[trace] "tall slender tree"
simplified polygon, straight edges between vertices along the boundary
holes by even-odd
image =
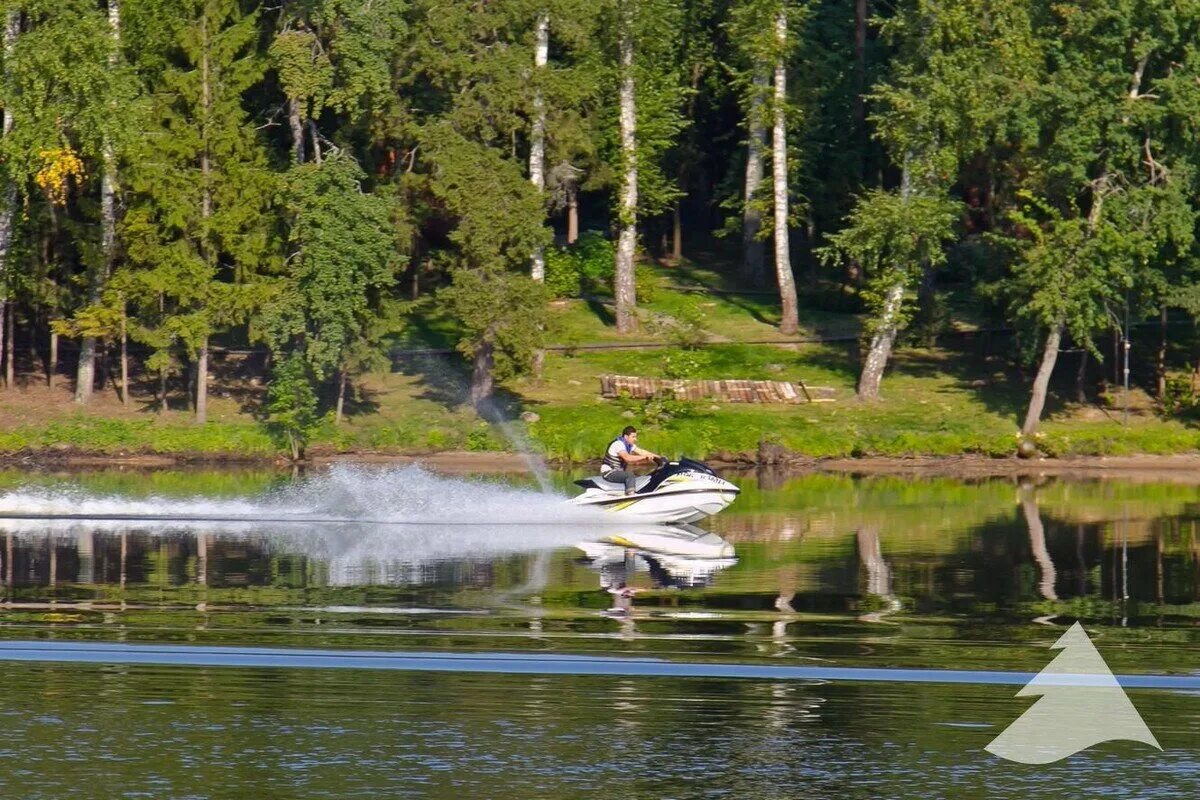
[[[790,221],[789,204],[787,117],[788,106],[787,85],[788,61],[791,49],[789,34],[790,5],[784,0],[775,12],[774,27],[774,70],[772,106],[773,123],[772,134],[772,166],[774,221],[774,244],[775,266],[781,304],[780,331],[785,334],[796,334],[799,326],[797,293],[791,264],[789,234]]]
[[[0,353],[5,352],[6,334],[6,312],[10,314],[8,295],[8,287],[14,216],[18,199],[18,185],[16,177],[6,169],[0,178],[4,182],[0,193]],[[19,10],[11,10],[6,13],[3,48],[5,78],[9,77],[10,63],[20,27],[21,16]],[[7,139],[14,125],[14,116],[10,107],[5,107],[3,111],[2,134]]]
[[[103,136],[101,150],[100,212],[101,216],[101,250],[96,267],[89,272],[88,304],[94,306],[100,303],[107,282],[111,274],[116,255],[117,241],[117,214],[115,200],[117,176],[117,157],[111,132],[106,131]],[[81,337],[74,399],[77,404],[88,404],[94,389],[97,337],[86,331]],[[120,26],[120,0],[107,0],[107,15],[112,41],[108,62],[109,69],[115,73],[119,65],[121,41]],[[119,116],[118,102],[113,97],[108,104],[113,120]],[[124,402],[128,402],[127,378],[123,378],[121,390]],[[126,374],[127,368],[122,355],[122,372]]]

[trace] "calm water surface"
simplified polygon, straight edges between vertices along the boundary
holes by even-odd
[[[753,474],[735,477],[744,493],[732,508],[698,528],[607,527],[581,520],[519,480],[440,478],[418,470],[339,468],[296,481],[272,473],[0,474],[0,666],[0,797],[246,797],[621,798],[664,797],[1196,797],[1200,789],[1200,488],[1158,483],[964,481]],[[982,748],[1035,701],[1014,693],[1057,654],[1048,647],[1080,620],[1112,670],[1140,687],[1171,675],[1174,688],[1133,688],[1128,693],[1163,748],[1111,741],[1051,765],[1026,766],[997,759]],[[948,681],[915,682],[913,670],[944,669]],[[869,669],[872,680],[844,679],[840,669]],[[556,492],[569,494],[570,475],[558,475]]]

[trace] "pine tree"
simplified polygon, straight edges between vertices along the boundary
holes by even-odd
[[[175,346],[180,344],[193,363],[195,412],[198,423],[206,420],[208,356],[211,336],[223,326],[245,319],[263,296],[258,274],[269,269],[270,219],[267,214],[274,185],[261,143],[242,105],[242,94],[260,79],[264,65],[254,48],[259,32],[256,14],[243,15],[236,0],[192,0],[186,3],[144,0],[126,14],[133,32],[154,44],[141,52],[138,67],[153,96],[152,129],[132,151],[129,179],[133,195],[123,228],[130,268],[122,282],[138,314],[131,335],[155,350],[146,365],[159,373],[162,386],[173,367]]]

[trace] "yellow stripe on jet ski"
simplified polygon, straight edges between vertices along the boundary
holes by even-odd
[[[625,501],[608,507],[607,510],[613,512],[625,509],[637,502],[640,498],[636,498],[631,500]]]

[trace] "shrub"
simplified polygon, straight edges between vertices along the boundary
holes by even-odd
[[[610,283],[613,275],[615,251],[612,244],[598,231],[587,231],[580,236],[575,243],[565,247],[555,247],[547,250],[545,284],[552,297],[574,297],[585,291]]]

